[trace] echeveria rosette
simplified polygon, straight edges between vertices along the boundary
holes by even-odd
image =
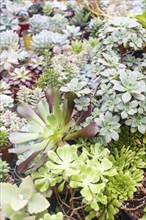
[[[31,153],[30,157],[23,163],[19,165],[22,168],[21,173],[24,168],[26,169],[34,158],[41,153],[42,155],[42,159],[39,165],[40,167],[46,160],[47,156],[47,152],[51,149],[56,149],[59,145],[68,140],[71,140],[78,137],[91,137],[95,136],[98,130],[96,123],[94,122],[79,130],[75,131],[75,125],[85,120],[90,113],[90,108],[86,112],[82,112],[76,122],[72,118],[72,114],[74,107],[74,103],[73,99],[72,94],[68,94],[68,96],[64,101],[64,106],[60,108],[60,99],[61,99],[59,91],[55,89],[48,89],[46,92],[46,97],[47,101],[42,101],[38,104],[38,108],[37,113],[30,108],[27,104],[23,103],[19,106],[17,110],[20,115],[28,120],[28,132],[17,131],[10,134],[10,141],[15,144],[21,144],[26,143],[32,141],[36,142],[32,145],[28,145],[17,148],[11,149],[11,152],[21,154],[29,150]]]
[[[134,100],[133,101],[125,103],[123,101],[121,102],[117,105],[117,111],[118,109],[121,113],[121,117],[122,119],[126,119],[131,115],[135,115],[137,112],[138,101]]]
[[[146,130],[146,117],[143,115],[133,115],[135,116],[131,117],[125,121],[125,124],[131,127],[131,132],[133,132],[133,133],[137,131],[138,130],[141,134],[145,134]]]
[[[100,115],[100,117],[95,119],[96,123],[97,123],[100,129],[99,131],[99,135],[104,136],[105,139],[108,144],[112,139],[116,141],[119,139],[119,135],[120,129],[119,129],[121,125],[122,124],[118,123],[120,121],[120,117],[118,115],[114,115],[110,112],[108,111],[104,114]]]
[[[101,102],[102,100],[101,111],[104,112],[105,112],[109,110],[109,111],[114,112],[117,107],[120,103],[121,101],[121,99],[114,91],[113,94],[107,95],[108,94],[104,94],[104,97],[103,95]]]
[[[8,217],[13,220],[18,219],[24,219],[24,218],[34,214],[40,213],[46,210],[49,206],[50,205],[46,198],[35,190],[35,187],[32,180],[30,176],[28,176],[22,180],[22,182],[19,187],[16,186],[9,183],[1,183],[1,203],[3,211],[6,213],[7,217]]]
[[[139,77],[139,73],[134,71],[126,71],[121,73],[119,79],[121,80],[114,80],[110,81],[114,84],[113,88],[114,90],[119,92],[122,93],[122,99],[124,103],[125,103],[129,102],[132,98],[133,96],[135,99],[142,100],[142,102],[145,98],[145,96],[143,95],[146,89],[146,84],[144,80],[140,80]]]
[[[90,104],[90,98],[86,97],[82,96],[84,97],[81,96],[80,98],[74,100],[75,104],[75,108],[76,107],[78,111],[87,111]]]

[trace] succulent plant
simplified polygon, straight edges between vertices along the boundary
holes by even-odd
[[[55,14],[53,17],[49,17],[48,19],[49,25],[49,30],[53,32],[58,32],[58,33],[62,32],[62,31],[68,23],[67,17],[66,19],[63,15],[59,14]]]
[[[10,94],[11,94],[10,87],[4,80],[1,80],[0,83],[0,95],[3,94],[7,95]]]
[[[112,139],[117,140],[118,140],[119,136],[118,132],[119,133],[120,132],[119,127],[120,129],[120,122],[119,124],[120,117],[118,115],[114,115],[114,117],[111,112],[108,111],[104,114],[106,115],[100,115],[100,118],[95,119],[96,122],[101,129],[100,130],[99,134],[102,136],[104,136],[108,144]]]
[[[14,102],[13,104],[14,100],[11,96],[2,94],[0,96],[1,103],[0,101],[0,112],[4,112],[8,109],[12,109],[14,106]]]
[[[10,169],[9,164],[5,161],[3,161],[0,157],[0,182],[2,182],[7,174],[8,174]]]
[[[24,66],[23,66],[19,68],[15,68],[12,72],[9,72],[9,74],[5,79],[7,83],[8,81],[9,85],[17,86],[21,87],[21,85],[25,85],[29,87],[31,87],[31,85],[35,83],[36,79],[35,75],[34,75]]]
[[[18,65],[21,61],[25,60],[28,55],[27,52],[20,50],[16,51],[12,50],[4,50],[3,52],[2,50],[1,56],[0,67],[0,71],[6,70],[9,71],[13,69],[15,65]]]
[[[0,116],[0,120],[2,123],[1,131],[2,130],[7,131],[9,133],[13,131],[21,129],[22,127],[26,125],[26,120],[19,117],[16,113],[9,110],[7,110],[2,114]]]
[[[2,208],[5,212],[7,217],[8,217],[13,220],[16,219],[24,219],[29,216],[33,214],[37,214],[42,212],[48,208],[49,207],[49,203],[45,197],[36,191],[32,180],[30,176],[28,176],[22,180],[22,182],[19,187],[13,184],[13,185],[9,183],[2,183],[0,184],[1,188],[1,202]]]
[[[80,81],[76,78],[77,79],[73,79],[70,81],[71,82],[67,84],[66,87],[61,87],[61,91],[64,92],[72,92],[78,97],[80,97],[82,95],[86,95],[90,93],[90,89],[85,87],[87,86],[87,84],[84,80],[84,82],[78,82]]]
[[[0,131],[0,148],[4,148],[8,146],[9,144],[9,137],[8,133],[4,131]]]
[[[81,36],[80,27],[76,27],[73,25],[74,26],[67,25],[63,31],[67,36],[70,40],[74,40],[79,38]]]
[[[80,9],[76,11],[74,16],[70,21],[71,24],[76,26],[80,26],[81,29],[84,29],[87,25],[90,19],[91,14],[89,13],[91,12],[87,12],[81,9]]]
[[[46,159],[46,153],[51,149],[56,149],[60,143],[64,142],[68,140],[71,140],[80,136],[85,136],[90,137],[94,136],[98,132],[98,128],[94,122],[85,127],[78,131],[74,131],[73,129],[77,123],[80,122],[80,117],[78,118],[78,122],[76,122],[71,117],[74,106],[73,99],[72,95],[65,99],[64,104],[64,108],[60,107],[60,95],[58,90],[50,90],[50,89],[46,91],[46,98],[48,102],[42,100],[38,105],[38,111],[40,115],[39,117],[28,105],[24,103],[19,106],[17,110],[19,114],[23,117],[28,118],[29,122],[28,132],[14,132],[10,134],[10,140],[12,143],[19,144],[28,142],[32,140],[36,142],[33,146],[28,146],[11,149],[11,152],[16,153],[23,153],[30,150],[32,160],[41,152],[43,157],[42,160],[43,164]],[[90,110],[86,111],[88,112],[84,112],[85,116],[87,115]],[[26,162],[30,159],[29,158],[25,162],[29,167],[29,163]],[[26,166],[22,167],[23,172],[24,172],[23,168],[25,167],[27,170]],[[85,117],[81,115],[81,118]],[[38,165],[41,166],[41,164]]]
[[[52,214],[46,213],[43,218],[39,218],[39,220],[55,220],[53,219],[58,220],[63,220],[63,213],[61,212],[56,213],[58,214]]]
[[[52,2],[46,2],[43,8],[43,14],[47,16],[50,16],[52,14],[53,10],[54,7]]]
[[[19,47],[18,42],[19,44],[19,38],[17,34],[18,33],[13,32],[15,31],[10,30],[6,30],[6,31],[0,33],[1,45],[1,50],[10,50],[8,49],[12,50],[11,49],[15,51],[17,51]]]
[[[143,47],[143,43],[145,42],[145,32],[141,25],[137,22],[135,18],[121,17],[117,17],[112,19],[107,22],[104,27],[99,30],[99,34],[98,36],[103,40],[103,44],[106,45],[110,46],[113,48],[123,44],[125,48],[129,47],[130,48],[134,48],[135,50]]]
[[[1,31],[12,30],[16,31],[21,27],[19,27],[17,18],[12,17],[14,16],[9,16],[4,14],[4,16],[2,13],[1,17],[0,26],[0,33]]]
[[[78,111],[87,111],[90,104],[90,98],[86,97],[82,96],[84,97],[81,97],[77,99],[74,100],[75,104],[75,108],[76,107]]]
[[[40,50],[40,52],[46,49],[51,49],[52,47],[52,38],[50,36],[50,32],[45,30],[36,35],[32,37],[32,39],[31,46],[34,51],[39,52]]]
[[[44,30],[48,30],[49,26],[48,18],[47,16],[43,16],[38,14],[34,14],[32,18],[30,18],[29,27],[29,33],[33,34],[34,35],[39,33]]]

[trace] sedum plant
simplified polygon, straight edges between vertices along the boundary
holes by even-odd
[[[36,191],[32,180],[30,176],[28,176],[22,180],[22,182],[19,187],[16,186],[9,183],[0,183],[1,187],[1,202],[2,208],[4,211],[7,217],[8,217],[12,220],[19,219],[24,219],[30,216],[31,215],[36,215],[44,211],[49,207],[49,203],[45,197],[41,194]]]
[[[39,220],[55,220],[53,219],[58,220],[63,220],[63,216],[62,212],[58,212],[57,214],[52,214],[46,213],[43,218],[39,218]]]
[[[26,166],[29,166],[28,160],[33,160],[40,152],[42,156],[42,164],[44,159],[45,162],[47,152],[52,149],[56,149],[60,145],[65,142],[81,136],[91,137],[95,136],[98,131],[97,124],[93,122],[87,126],[78,131],[75,130],[75,126],[89,114],[89,110],[80,115],[77,121],[73,121],[72,114],[74,107],[73,97],[72,94],[68,94],[64,101],[63,107],[60,107],[60,101],[61,99],[59,91],[56,89],[47,89],[46,92],[46,100],[48,101],[43,101],[39,102],[38,107],[37,113],[32,110],[30,106],[25,103],[23,103],[16,109],[20,115],[28,120],[29,127],[28,128],[28,132],[17,131],[10,134],[10,141],[15,144],[21,144],[26,143],[30,141],[35,141],[33,147],[29,145],[24,147],[23,146],[18,148],[12,149],[13,153],[23,153],[27,151],[31,151],[31,156],[24,163],[24,167],[21,165],[25,171]],[[41,161],[39,165],[41,167]]]
[[[0,131],[0,148],[4,148],[8,146],[9,144],[9,134],[5,131]]]
[[[32,173],[32,177],[34,180],[36,188],[41,192],[45,193],[53,191],[59,200],[60,207],[64,210],[68,218],[73,217],[79,220],[83,215],[86,220],[88,220],[96,218],[100,220],[114,220],[114,215],[118,212],[123,201],[129,198],[132,198],[133,194],[136,190],[136,187],[140,186],[140,182],[143,177],[143,171],[138,168],[145,166],[141,159],[141,153],[135,157],[136,154],[132,153],[132,159],[130,159],[130,155],[131,149],[127,149],[123,146],[123,150],[116,150],[112,155],[107,148],[102,147],[98,144],[91,144],[89,140],[84,142],[86,144],[78,145],[69,145],[67,144],[54,150],[50,150],[48,153],[48,161],[40,168],[36,172]],[[71,193],[69,198],[68,190]],[[139,166],[140,162],[142,166]]]
[[[11,94],[10,87],[4,80],[1,80],[0,83],[0,96],[1,94],[6,95]]]
[[[3,161],[0,157],[0,182],[3,182],[4,178],[6,177],[9,172],[10,168],[8,163],[5,161]]]

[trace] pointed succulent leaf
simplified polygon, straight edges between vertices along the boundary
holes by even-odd
[[[16,132],[18,131],[10,133],[9,139],[11,143],[12,142],[14,144],[19,144],[34,140],[38,139],[39,137],[38,133],[34,133],[22,132]]]
[[[19,107],[18,105],[17,111],[21,116],[29,120],[33,120],[36,121],[39,125],[44,127],[45,124],[44,123],[39,117],[31,108],[28,104],[24,103],[22,103]]]

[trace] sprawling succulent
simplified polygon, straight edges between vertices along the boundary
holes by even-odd
[[[0,33],[1,45],[1,50],[10,50],[8,49],[12,50],[11,49],[15,51],[18,50],[19,46],[19,39],[18,34],[11,30],[7,30],[5,31]]]
[[[14,106],[14,99],[10,96],[2,94],[0,96],[0,112],[4,112],[8,109],[12,109]]]
[[[18,188],[14,183],[13,185],[9,183],[0,183],[1,191],[1,197],[0,199],[2,208],[6,215],[8,217],[12,220],[19,219],[24,219],[29,216],[32,215],[36,215],[44,211],[49,207],[49,203],[46,198],[35,190],[35,187],[32,180],[30,176],[28,176],[22,180],[22,182]]]
[[[64,101],[64,106],[60,108],[60,96],[59,91],[54,89],[52,90],[48,89],[46,92],[46,97],[47,101],[41,101],[38,105],[38,109],[36,114],[27,104],[23,103],[19,106],[17,110],[20,115],[25,118],[28,119],[29,123],[28,132],[24,132],[18,131],[10,133],[10,141],[15,144],[20,144],[26,143],[33,140],[35,144],[23,147],[23,146],[18,148],[12,149],[13,153],[23,153],[27,151],[31,151],[31,157],[25,161],[25,165],[29,166],[28,160],[33,159],[40,153],[42,154],[42,164],[46,159],[46,153],[51,149],[56,149],[61,143],[81,136],[86,137],[90,137],[95,136],[98,131],[97,124],[93,122],[87,126],[78,131],[75,130],[75,125],[85,119],[89,113],[90,109],[86,112],[80,115],[76,122],[72,118],[72,113],[74,106],[73,98],[72,94],[67,94],[69,95]],[[38,165],[41,166],[41,164]]]
[[[38,14],[34,14],[32,18],[30,18],[29,27],[29,32],[34,35],[39,33],[44,30],[48,30],[49,26],[48,18],[47,16],[43,16]]]

